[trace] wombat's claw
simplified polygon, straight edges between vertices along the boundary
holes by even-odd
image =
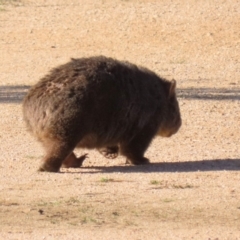
[[[59,172],[59,169],[56,169],[44,164],[43,164],[39,167],[38,172],[54,172],[52,173],[56,172],[55,173]]]
[[[118,154],[119,153],[112,153],[104,152],[106,153],[102,152],[101,152],[104,157],[108,159],[113,159],[117,158]]]
[[[77,158],[75,155],[75,154],[72,153],[62,164],[62,167],[67,168],[79,168],[81,167],[83,162],[88,156],[87,155],[89,154],[85,154]]]
[[[126,159],[125,164],[125,165],[129,165],[132,164],[130,160],[128,159]]]
[[[73,165],[67,167],[76,168],[80,168],[82,166],[83,162],[87,157],[88,159],[88,154],[85,154],[81,156],[77,158],[76,157],[75,163],[74,161]]]
[[[110,159],[115,159],[118,155],[118,147],[109,147],[105,148],[102,148],[98,150],[105,158]]]
[[[145,165],[150,163],[148,159],[144,157],[140,158],[138,161],[134,160],[136,161],[132,160],[131,162],[131,160],[127,158],[125,164],[128,165]]]
[[[36,171],[41,172],[45,172],[46,170],[42,167],[38,167],[40,168]]]
[[[78,167],[81,167],[84,160],[88,158],[88,154],[87,153],[83,155],[78,158],[77,157]]]

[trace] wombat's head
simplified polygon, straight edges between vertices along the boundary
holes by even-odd
[[[177,81],[173,80],[169,83],[168,90],[168,95],[167,99],[166,110],[164,111],[164,115],[162,123],[159,130],[158,135],[162,136],[163,137],[169,137],[177,132],[181,126],[182,120],[181,122],[181,118],[179,106],[176,96],[176,82]]]

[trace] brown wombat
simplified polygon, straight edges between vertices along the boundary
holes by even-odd
[[[47,152],[39,171],[58,172],[61,166],[70,167],[80,167],[86,155],[77,158],[72,151],[77,147],[98,149],[102,154],[109,158],[115,158],[119,152],[127,158],[127,162],[136,165],[149,163],[148,159],[143,156],[145,152],[155,135],[169,137],[177,132],[181,125],[181,120],[179,107],[175,92],[176,84],[175,80],[169,81],[158,76],[153,72],[145,68],[137,66],[128,62],[123,62],[102,56],[74,59],[69,62],[54,69],[30,89],[23,102],[23,110],[24,118],[30,131],[41,141]]]

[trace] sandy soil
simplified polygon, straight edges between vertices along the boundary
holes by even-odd
[[[240,239],[240,62],[240,0],[178,0],[174,1],[164,0],[67,0],[12,1],[0,0],[0,7],[0,180],[0,239],[7,239],[184,239]],[[96,151],[77,150],[78,155],[89,152],[89,158],[80,169],[62,169],[60,174],[36,172],[44,153],[42,147],[26,130],[22,117],[21,101],[30,86],[36,82],[53,67],[67,61],[72,57],[92,56],[100,54],[109,56],[143,65],[170,79],[174,77],[178,84],[178,94],[183,121],[183,125],[179,133],[169,139],[155,138],[146,155],[153,163],[148,166],[124,166],[125,159],[121,157],[114,160],[106,160]]]

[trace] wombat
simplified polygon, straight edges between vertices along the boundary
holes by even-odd
[[[143,156],[154,136],[159,135],[165,137],[169,137],[177,132],[181,125],[181,119],[179,107],[175,92],[176,86],[176,80],[169,81],[157,75],[144,67],[102,56],[74,59],[69,62],[55,68],[30,89],[23,102],[23,115],[29,130],[34,134],[43,145],[46,151],[46,155],[38,171],[58,172],[61,166],[68,167],[80,167],[86,155],[77,158],[73,152],[76,147],[92,149],[96,147],[105,157],[115,158],[119,152],[127,158],[127,162],[136,165],[149,163],[148,159]]]

